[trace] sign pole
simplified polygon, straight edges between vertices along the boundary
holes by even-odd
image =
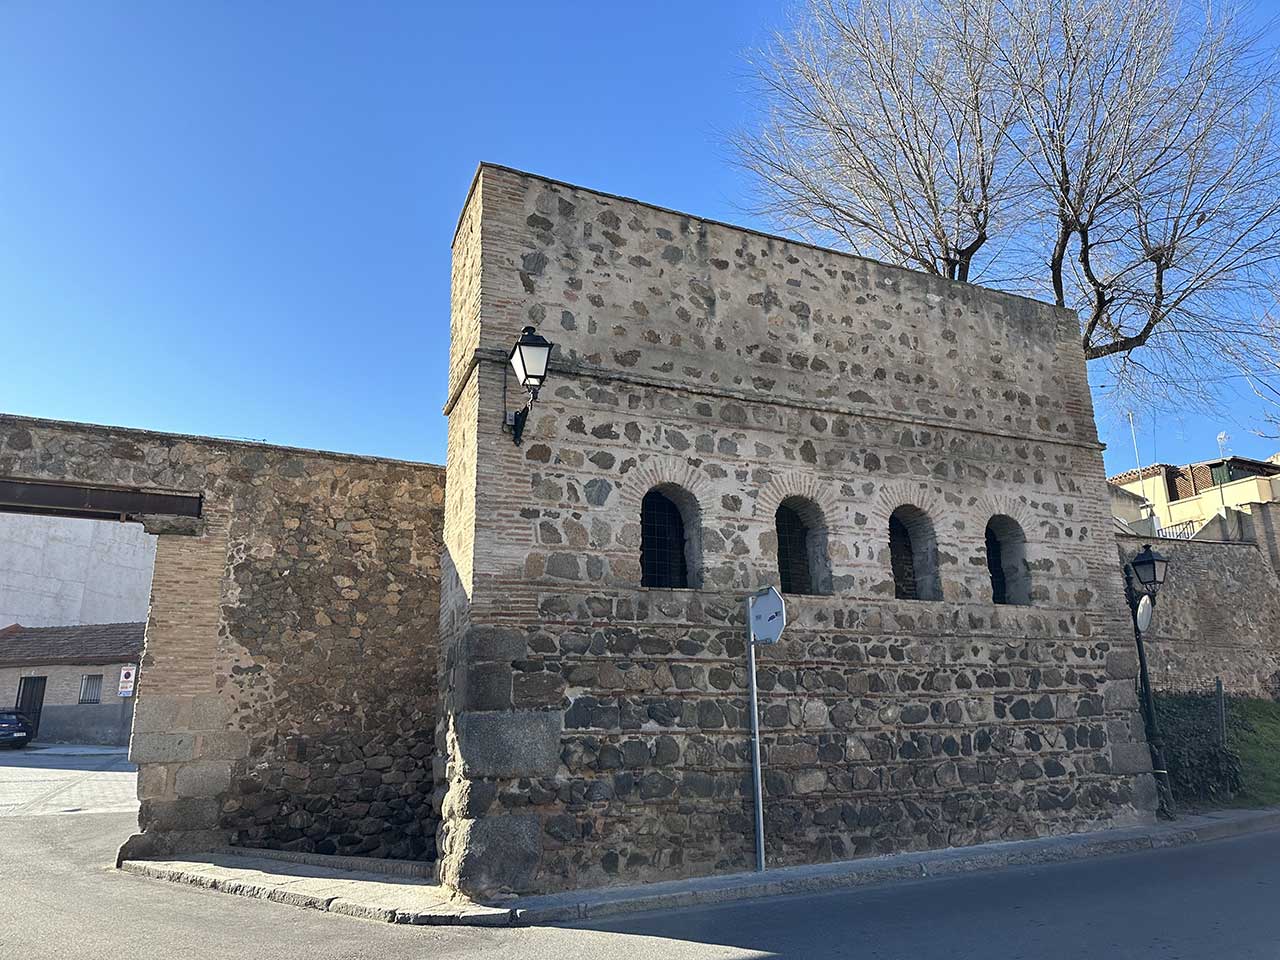
[[[760,750],[759,717],[756,658],[756,645],[777,643],[786,624],[785,601],[776,588],[767,587],[746,598],[746,606],[749,694],[751,718],[751,744],[754,799],[756,870],[762,873],[765,869],[763,795]]]
[[[754,798],[756,871],[761,872],[765,871],[764,828],[762,782],[759,735],[759,725],[755,642],[751,622],[750,600],[748,600],[748,657],[749,691],[751,718],[751,745]]]

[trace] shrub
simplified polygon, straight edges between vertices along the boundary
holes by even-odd
[[[1177,693],[1157,692],[1154,697],[1156,711],[1164,741],[1166,762],[1175,799],[1182,802],[1192,801],[1222,803],[1229,800],[1242,789],[1242,770],[1240,757],[1233,749],[1218,742],[1216,696],[1211,693]],[[1228,739],[1248,730],[1248,722],[1240,711],[1227,709]]]

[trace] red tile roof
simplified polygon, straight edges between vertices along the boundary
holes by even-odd
[[[1162,476],[1165,471],[1178,469],[1175,465],[1164,463],[1157,463],[1141,468],[1141,470],[1133,469],[1124,472],[1107,478],[1112,484],[1124,484],[1156,476]]]

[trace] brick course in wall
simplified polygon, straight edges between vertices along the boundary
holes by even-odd
[[[125,850],[133,857],[230,843],[320,852],[432,859],[437,820],[431,802],[437,701],[438,619],[444,471],[437,466],[0,415],[0,477],[203,494],[202,519],[141,518],[159,538],[130,754],[139,767],[140,830]]]
[[[441,642],[452,664],[441,726],[442,880],[475,895],[544,891],[748,869],[752,858],[742,597],[778,579],[774,511],[795,496],[826,525],[832,595],[791,598],[788,633],[760,662],[769,864],[780,865],[1091,829],[1149,817],[1154,795],[1134,697],[1132,648],[1076,319],[1065,311],[496,167],[481,167],[455,242],[448,546],[456,554]],[[640,588],[640,501],[653,486],[681,491],[697,534],[695,589]],[[902,504],[921,510],[932,526],[941,600],[896,601],[888,545],[888,516]],[[519,447],[500,424],[524,399],[502,369],[511,343],[527,323],[557,343],[551,375]],[[1025,534],[1031,605],[993,605],[983,535],[992,515],[1010,516]],[[468,462],[467,483],[455,485],[454,462]]]

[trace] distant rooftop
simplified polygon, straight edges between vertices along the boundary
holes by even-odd
[[[1178,469],[1174,464],[1156,463],[1137,469],[1132,469],[1109,477],[1108,481],[1113,484],[1124,484],[1147,478],[1162,476],[1167,470]]]
[[[46,627],[26,627],[16,624],[0,629],[0,667],[39,666],[49,664],[106,664],[138,661],[142,654],[145,622],[120,623]]]
[[[1169,471],[1188,471],[1196,467],[1214,466],[1219,464],[1231,462],[1250,465],[1257,468],[1265,475],[1280,474],[1280,453],[1267,460],[1261,460],[1240,456],[1228,456],[1193,462],[1185,465],[1177,465],[1166,463],[1155,463],[1139,469],[1135,468],[1107,478],[1113,484],[1125,484],[1148,478],[1162,476]]]

